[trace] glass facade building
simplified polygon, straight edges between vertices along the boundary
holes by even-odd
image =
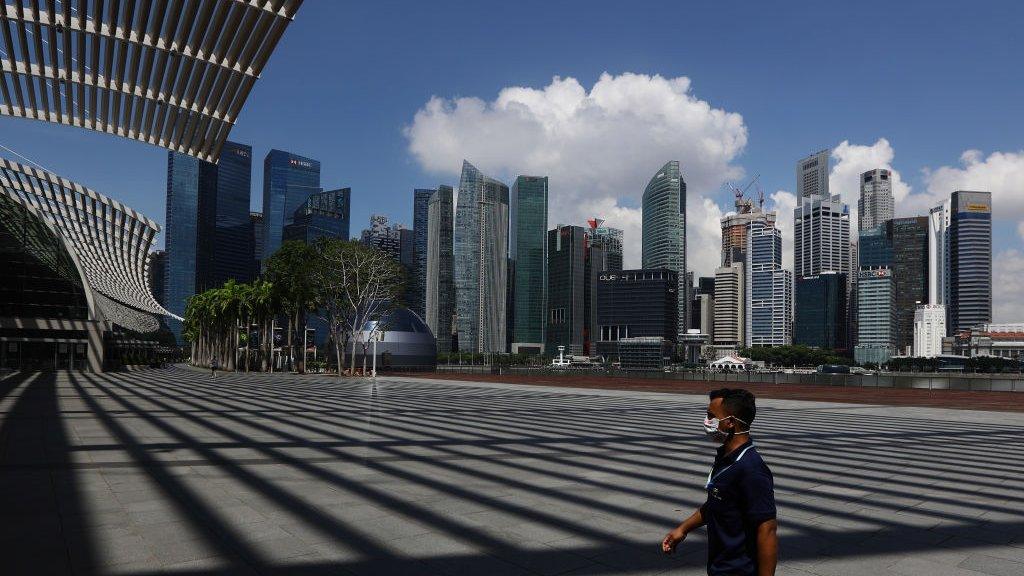
[[[957,191],[952,194],[950,205],[949,246],[948,260],[949,264],[949,301],[947,308],[949,319],[947,327],[951,334],[992,322],[992,201],[990,192],[968,191]]]
[[[430,199],[436,191],[431,189],[414,189],[413,213],[414,257],[415,261],[411,279],[411,285],[409,301],[409,308],[425,319],[426,311],[426,283],[427,249],[429,234],[429,205]]]
[[[795,285],[795,293],[793,343],[822,349],[847,350],[848,346],[846,274],[834,272],[825,272],[818,275],[798,278]]]
[[[166,264],[164,304],[168,311],[180,317],[184,316],[187,300],[196,293],[198,274],[199,186],[200,160],[186,155],[170,152],[168,156],[168,165],[165,224],[165,245],[167,253]],[[178,342],[182,342],[182,322],[172,318],[167,324]]]
[[[509,246],[513,289],[511,295],[513,315],[511,319],[512,331],[511,344],[514,352],[522,343],[543,349],[547,303],[547,253],[548,177],[519,176],[513,185],[510,195],[510,233]]]
[[[288,152],[274,149],[268,153],[264,161],[263,192],[264,260],[274,253],[281,245],[285,226],[292,223],[292,218],[296,210],[300,208],[312,194],[322,191],[320,184],[320,162]]]
[[[611,271],[622,271],[624,263],[623,249],[624,233],[621,229],[603,226],[603,220],[594,218],[588,220],[589,227],[588,232],[591,246],[600,246],[604,249],[606,270]]]
[[[586,339],[585,330],[587,322],[586,292],[586,232],[581,226],[559,226],[547,232],[548,276],[548,308],[545,335],[545,350],[550,354],[556,354],[559,346],[565,346],[565,354],[581,355],[585,353]]]
[[[469,162],[463,161],[454,225],[454,273],[456,288],[456,304],[458,343],[460,350],[478,352],[505,352],[507,348],[506,314],[508,257],[509,190],[505,184],[484,175]]]
[[[898,218],[890,220],[887,225],[892,239],[892,265],[895,294],[894,300],[896,321],[894,344],[897,354],[910,355],[913,349],[915,313],[917,306],[928,302],[928,253],[929,219],[924,216],[905,218]]]
[[[635,269],[631,270],[601,272],[597,282],[597,319],[595,333],[596,353],[606,357],[613,356],[619,353],[619,341],[627,338],[658,337],[670,348],[677,342],[678,310],[678,273],[667,269]]]
[[[322,238],[349,240],[351,188],[341,189],[312,194],[303,205],[293,213],[292,223],[286,226],[283,235],[283,241],[296,240],[311,244]]]
[[[453,352],[453,334],[455,310],[455,285],[453,270],[454,191],[452,187],[443,185],[431,196],[428,206],[428,233],[425,294],[426,292],[426,322],[437,340],[438,352]]]
[[[678,288],[680,296],[688,293],[685,283],[687,269],[686,254],[686,184],[680,171],[679,162],[674,160],[665,164],[652,178],[645,189],[642,200],[642,265],[643,269],[656,268],[665,268],[677,272],[679,284]],[[689,306],[685,298],[681,297],[678,303],[678,333],[683,334],[687,331]]]
[[[746,313],[745,318],[746,342],[748,346],[782,346],[792,344],[791,322],[792,296],[792,277],[789,271],[782,269],[782,242],[781,231],[761,220],[754,220],[750,225],[746,258]]]
[[[891,269],[887,267],[863,268],[858,272],[857,290],[858,308],[858,338],[854,356],[855,360],[858,364],[872,363],[879,364],[887,362],[892,355],[893,334],[895,325],[894,306],[894,286]]]

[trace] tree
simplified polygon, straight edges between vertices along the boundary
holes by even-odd
[[[305,331],[305,319],[307,312],[316,311],[319,296],[315,279],[315,271],[319,266],[320,255],[314,248],[303,242],[295,241],[287,241],[267,260],[265,278],[274,285],[284,311],[288,314],[287,343],[290,360],[294,355],[294,336],[300,327]],[[297,370],[302,374],[304,370],[304,351],[298,362]]]
[[[351,373],[355,373],[355,335],[365,328],[370,328],[362,342],[365,362],[367,344],[385,327],[381,323],[403,292],[404,276],[401,266],[390,255],[357,242],[323,239],[315,245],[320,258],[320,264],[316,269],[315,280],[335,348],[339,377],[342,373],[345,345],[352,340]]]

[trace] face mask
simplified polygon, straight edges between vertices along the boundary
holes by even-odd
[[[748,434],[748,431],[738,431],[726,432],[719,429],[719,425],[722,420],[734,419],[746,425],[747,423],[733,416],[729,416],[721,420],[717,418],[705,418],[703,424],[705,432],[709,440],[721,444],[728,440],[732,435]]]

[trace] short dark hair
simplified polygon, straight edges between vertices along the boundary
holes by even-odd
[[[745,423],[749,426],[753,421],[756,415],[755,396],[747,390],[736,388],[723,388],[714,390],[709,393],[710,400],[719,398],[723,398],[723,406],[729,415],[734,416]]]

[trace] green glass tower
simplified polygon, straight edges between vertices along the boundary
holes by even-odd
[[[678,273],[678,334],[685,334],[689,324],[688,287],[686,283],[686,185],[681,173],[678,161],[673,160],[664,165],[648,183],[642,198],[642,269],[665,268]]]
[[[548,202],[548,178],[536,176],[519,176],[513,185],[510,196],[510,274],[514,269],[512,297],[512,351],[543,351],[547,294],[547,249],[546,245]]]

